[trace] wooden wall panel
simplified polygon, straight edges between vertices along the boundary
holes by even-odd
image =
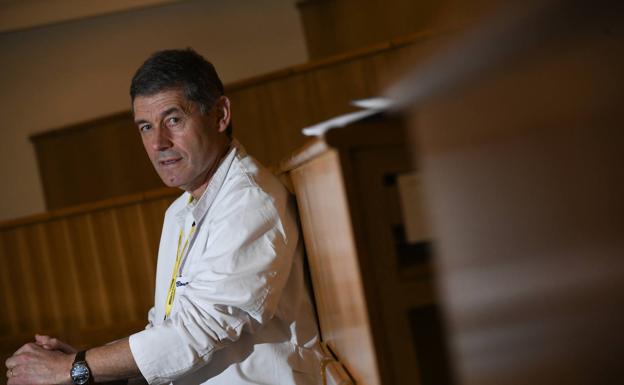
[[[93,121],[32,136],[31,140],[36,150],[47,209],[54,209],[162,187],[162,183],[147,158],[141,140],[132,120],[131,112],[124,112]]]
[[[8,259],[6,249],[6,243],[4,234],[1,234],[0,239],[0,259],[3,261],[7,261],[7,264],[3,264],[0,270],[0,305],[3,310],[4,317],[0,317],[0,333],[5,335],[18,333],[16,327],[18,323],[17,319],[16,304],[16,300],[14,296],[8,294],[12,293],[10,277],[11,271],[8,264]]]
[[[412,0],[309,0],[298,2],[298,7],[303,25],[309,57],[313,59],[317,59],[386,41],[395,37],[425,30],[431,26],[445,8],[451,1],[429,0],[416,1]]]
[[[71,263],[77,273],[79,288],[74,288],[79,290],[82,304],[85,311],[87,324],[92,324],[95,322],[111,323],[109,293],[104,292],[104,278],[102,272],[102,257],[94,244],[93,226],[90,216],[90,212],[88,214],[69,218],[66,223],[69,240],[73,250]],[[114,279],[113,276],[108,279]]]
[[[37,250],[37,255],[33,262],[37,263],[38,260],[41,265],[40,270],[42,274],[41,280],[44,285],[44,292],[42,293],[47,299],[46,303],[47,311],[46,315],[52,318],[44,328],[53,330],[62,328],[63,323],[62,316],[62,308],[55,304],[60,304],[64,296],[58,285],[56,285],[57,279],[53,273],[53,268],[58,261],[55,261],[48,247],[49,243],[48,238],[44,224],[39,223],[29,228],[33,232],[31,245]]]
[[[133,315],[133,319],[144,319],[144,314],[136,314],[136,309],[143,309],[149,307],[153,301],[151,297],[145,291],[151,292],[155,282],[155,265],[153,262],[153,257],[157,252],[157,247],[152,240],[160,238],[160,232],[153,233],[149,236],[145,222],[143,206],[134,205],[121,208],[115,213],[117,219],[119,235],[119,241],[118,248],[123,251],[125,263],[128,264],[127,270],[130,272],[128,276],[129,290],[134,294],[135,302],[132,306]],[[144,273],[130,276],[131,272],[142,272]],[[165,212],[159,208],[159,212]]]
[[[75,256],[75,248],[72,244],[69,235],[69,229],[65,220],[55,220],[41,224],[45,229],[46,241],[45,245],[53,259],[54,263],[50,273],[54,278],[54,285],[61,294],[59,301],[54,305],[61,310],[61,326],[67,328],[82,328],[87,324],[84,306],[83,292],[76,289],[80,287],[81,280],[74,262]],[[58,270],[61,266],[63,270],[63,275],[58,277]]]
[[[111,200],[68,210],[51,212],[41,216],[0,224],[0,305],[3,311],[0,315],[0,356],[3,360],[22,344],[33,340],[35,332],[52,334],[78,346],[90,346],[123,336],[142,327],[146,322],[146,315],[153,302],[153,290],[157,247],[165,210],[180,190],[163,189],[119,200]]]

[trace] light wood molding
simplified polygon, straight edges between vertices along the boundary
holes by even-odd
[[[400,175],[414,172],[406,136],[405,119],[400,115],[378,114],[347,126],[327,131],[324,137],[312,139],[280,164],[280,175],[289,176],[297,199],[323,340],[358,384],[448,384],[450,376],[444,341],[444,328],[439,317],[430,263],[429,240],[420,240],[418,245],[409,245],[404,234],[405,219],[401,210],[397,179]]]
[[[71,216],[107,209],[145,202],[160,198],[174,197],[182,194],[181,190],[174,188],[165,187],[134,194],[117,197],[113,197],[98,201],[49,211],[42,213],[15,219],[0,221],[0,231],[11,228],[39,223],[57,219],[62,219]]]

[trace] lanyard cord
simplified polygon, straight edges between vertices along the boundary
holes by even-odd
[[[166,319],[170,314],[173,305],[173,301],[175,296],[176,286],[176,279],[182,258],[187,247],[190,239],[194,233],[196,227],[194,222],[181,250],[180,251],[180,247],[182,242],[183,231],[181,229],[179,233],[175,264],[173,269],[172,276],[169,289],[165,306],[165,314],[164,319]]]

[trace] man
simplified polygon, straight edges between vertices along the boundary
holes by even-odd
[[[230,100],[223,95],[223,86],[211,64],[190,49],[157,52],[142,65],[134,76],[130,90],[135,121],[148,156],[165,184],[186,190],[166,211],[159,250],[154,306],[148,313],[149,324],[146,329],[121,340],[76,354],[70,346],[46,336],[36,336],[35,343],[26,344],[6,361],[8,384],[48,383],[59,384],[81,384],[90,381],[102,382],[143,376],[150,384],[175,382],[186,384],[318,384],[319,362],[318,335],[312,308],[304,283],[302,268],[302,253],[293,204],[284,188],[271,174],[245,153],[243,148],[231,135]]]

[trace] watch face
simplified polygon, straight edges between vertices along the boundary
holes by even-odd
[[[90,375],[89,369],[85,362],[76,362],[73,366],[70,372],[71,377],[74,384],[79,385],[83,385],[87,383],[89,379]]]

